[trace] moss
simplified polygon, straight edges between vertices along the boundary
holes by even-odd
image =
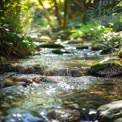
[[[3,62],[7,61],[6,57],[0,56],[0,63]]]
[[[121,47],[119,52],[118,53],[118,57],[122,58],[122,47]]]
[[[114,70],[122,68],[122,65],[119,61],[115,60],[113,61],[108,61],[104,63],[100,64],[101,63],[97,64],[96,64],[92,66],[91,67],[88,71],[88,74],[92,75],[96,75],[100,76],[101,75],[97,72],[101,71],[105,71],[106,69],[108,70],[110,68],[111,71],[112,67],[114,67]],[[119,74],[119,73],[118,72],[118,74]],[[104,75],[105,75],[105,74],[104,73]],[[107,71],[106,71],[106,72],[107,72]]]

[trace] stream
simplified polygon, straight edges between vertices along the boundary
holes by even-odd
[[[33,56],[30,56],[24,59],[9,61],[6,63],[16,66],[21,66],[16,70],[2,73],[4,74],[0,74],[0,79],[2,80],[11,79],[13,76],[15,80],[18,78],[22,80],[21,84],[2,88],[0,90],[0,122],[98,122],[97,117],[97,108],[102,105],[110,102],[122,99],[122,78],[120,77],[110,78],[90,76],[85,74],[86,70],[90,68],[90,66],[99,62],[104,59],[108,55],[100,55],[100,51],[92,51],[89,49],[80,49],[78,50],[72,47],[67,49],[70,53],[57,54],[53,52],[56,49],[48,48],[43,48]],[[27,84],[22,84],[25,79],[29,82],[34,81],[31,83]],[[31,67],[37,67],[34,69]]]

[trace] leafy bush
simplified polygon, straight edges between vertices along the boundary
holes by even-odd
[[[119,33],[112,32],[112,28],[107,28],[103,26],[99,25],[95,26],[97,25],[90,25],[92,24],[85,25],[81,24],[81,26],[77,29],[72,29],[71,32],[71,36],[69,37],[74,38],[79,38],[79,37],[83,39],[85,40],[83,41],[91,41],[93,45],[102,45],[104,49],[105,48],[107,47],[110,48],[115,48],[119,46],[120,46],[120,42],[122,39],[121,34]]]
[[[96,1],[93,5],[94,6],[90,6],[87,12],[87,16],[89,24],[90,23],[95,23],[106,26],[107,27],[112,27],[114,31],[122,31],[122,20],[121,22],[122,14],[122,1],[120,0],[115,0],[117,1],[111,0],[100,0]]]
[[[122,37],[120,33],[114,32],[109,32],[105,34],[104,32],[101,37],[101,41],[98,40],[96,43],[102,43],[105,49],[107,47],[113,49],[120,47],[122,39]]]
[[[105,27],[100,25],[96,26],[90,24],[86,25],[81,24],[79,28],[77,29],[72,29],[71,32],[72,33],[70,37],[73,38],[81,37],[82,38],[89,41],[95,41],[100,38],[98,37],[102,35],[102,33],[106,33],[111,31],[113,29],[111,28],[105,28]]]
[[[1,40],[0,47],[0,51],[1,49],[0,54],[1,55],[8,56],[13,55],[11,56],[23,57],[29,54],[33,51],[34,47],[33,49],[33,45],[32,41],[30,41],[26,40],[26,36],[23,36],[18,33],[12,32],[7,28],[7,25],[1,25],[0,28],[0,42]]]

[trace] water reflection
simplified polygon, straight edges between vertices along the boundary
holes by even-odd
[[[34,83],[29,86],[25,87],[21,86],[17,86],[1,89],[0,94],[0,100],[1,98],[0,105],[0,113],[1,119],[11,122],[17,121],[17,122],[21,121],[26,122],[30,121],[31,122],[30,119],[36,122],[44,120],[47,121],[48,119],[48,115],[46,114],[52,110],[58,109],[59,110],[64,111],[68,109],[73,110],[71,111],[77,110],[81,113],[83,114],[83,109],[84,107],[87,111],[84,116],[88,115],[95,114],[96,110],[100,105],[116,100],[122,99],[122,84],[121,79],[117,79],[111,80],[113,79],[95,78],[90,76],[90,77],[86,76],[86,80],[84,75],[84,77],[80,79],[80,78],[63,77],[64,80],[61,81],[56,83],[44,82],[40,84],[38,84]],[[45,117],[42,117],[43,113]]]

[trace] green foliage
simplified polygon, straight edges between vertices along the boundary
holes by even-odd
[[[20,20],[20,15],[21,5],[20,4],[21,0],[15,0],[17,1],[9,0],[2,0],[0,4],[1,4],[0,11],[0,15],[1,15],[0,19],[0,23],[5,24],[7,24],[10,31],[14,31],[19,32],[21,31]]]
[[[81,37],[82,38],[86,40],[92,41],[98,39],[99,37],[99,35],[100,37],[102,33],[106,33],[111,31],[113,29],[111,28],[106,28],[103,26],[99,25],[97,26],[90,24],[85,25],[81,24],[78,29],[72,29],[71,31],[72,35],[71,33],[71,38]]]
[[[1,49],[0,55],[8,56],[12,55],[11,56],[23,57],[29,54],[33,51],[34,47],[32,42],[27,40],[26,41],[26,36],[22,36],[21,34],[15,32],[11,32],[5,25],[1,25],[3,26],[0,26],[0,42],[1,40],[0,47],[0,51]]]
[[[90,23],[95,23],[106,26],[107,27],[112,27],[114,31],[121,31],[122,29],[122,24],[121,19],[122,11],[121,13],[122,9],[122,1],[118,0],[114,1],[115,0],[99,0],[99,1],[94,3],[93,6],[90,6],[87,12],[87,16],[88,20],[86,20]]]
[[[122,40],[121,34],[119,33],[112,32],[112,28],[108,28],[100,25],[95,26],[97,25],[90,25],[92,24],[84,25],[82,23],[78,29],[72,29],[71,32],[71,36],[69,37],[74,38],[79,38],[79,37],[85,40],[86,41],[91,41],[93,45],[100,45],[104,47],[102,48],[115,48],[120,46],[120,43]]]
[[[120,33],[112,32],[105,33],[107,34],[103,33],[101,37],[101,41],[99,40],[94,43],[102,43],[103,44],[103,48],[110,48],[114,50],[116,48],[120,47],[121,45],[122,37]]]
[[[12,56],[23,57],[33,52],[34,47],[33,46],[32,41],[29,41],[26,36],[22,34],[22,22],[23,14],[22,10],[23,12],[26,8],[26,10],[31,7],[33,7],[27,1],[25,2],[24,0],[24,5],[22,0],[15,0],[17,1],[9,0],[2,0],[0,3],[1,4],[0,9],[0,42],[0,55],[7,56]],[[27,20],[30,21],[30,18]],[[27,17],[27,14],[26,15]]]

